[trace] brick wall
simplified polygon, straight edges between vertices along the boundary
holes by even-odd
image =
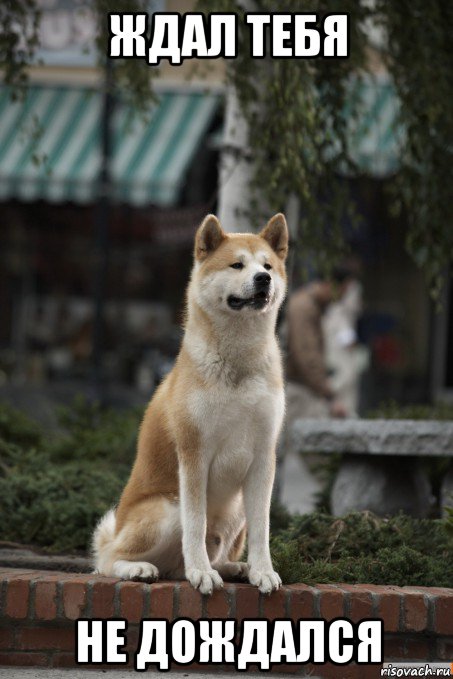
[[[359,585],[321,585],[314,587],[299,585],[286,586],[270,596],[260,595],[256,588],[243,584],[226,584],[224,590],[217,592],[211,597],[203,597],[185,582],[161,582],[150,585],[90,575],[68,574],[46,571],[0,569],[0,665],[56,667],[74,666],[74,622],[78,617],[101,618],[119,617],[128,619],[128,648],[132,656],[137,644],[138,624],[141,618],[159,617],[171,620],[180,617],[236,618],[239,622],[245,618],[262,617],[270,619],[289,617],[293,619],[319,617],[329,620],[338,617],[346,617],[355,622],[367,617],[381,617],[385,623],[385,660],[434,660],[453,661],[453,589]],[[275,670],[340,679],[378,677],[379,669],[375,666],[280,666]]]

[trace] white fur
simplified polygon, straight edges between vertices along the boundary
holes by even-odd
[[[92,550],[97,572],[101,573],[105,573],[105,557],[108,550],[114,539],[115,535],[116,522],[114,509],[111,509],[101,518],[96,527],[93,535],[92,546]]]
[[[114,576],[124,579],[153,581],[157,580],[159,576],[159,572],[156,566],[149,562],[132,561],[122,560],[118,560],[113,563],[113,572]]]

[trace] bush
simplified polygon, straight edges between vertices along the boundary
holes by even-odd
[[[49,451],[52,459],[59,462],[72,459],[78,462],[88,461],[91,463],[104,464],[130,463],[134,456],[137,435],[141,414],[138,410],[119,413],[110,409],[102,409],[98,404],[91,404],[82,398],[77,398],[71,408],[61,408],[58,413],[58,420],[63,432],[50,442]]]
[[[453,404],[440,402],[434,405],[428,404],[418,404],[402,405],[393,400],[383,402],[375,409],[368,412],[365,417],[372,419],[398,419],[421,420],[430,420],[449,421],[453,420]]]
[[[83,550],[87,549],[95,523],[109,507],[117,501],[129,474],[134,454],[135,441],[140,415],[136,412],[121,414],[89,405],[79,399],[71,409],[62,409],[59,414],[60,432],[46,438],[38,426],[23,415],[6,406],[0,406],[0,514],[8,519],[0,524],[0,539],[38,545],[50,551]]]
[[[14,409],[7,404],[2,403],[0,406],[0,441],[9,442],[14,443],[25,448],[34,447],[40,447],[43,442],[43,433],[39,425],[20,412]]]
[[[381,519],[366,512],[354,513],[340,519],[321,513],[293,517],[286,527],[274,533],[271,544],[275,566],[285,582],[325,583],[330,582],[356,582],[380,584],[438,586],[453,587],[453,573],[444,565],[453,561],[453,540],[451,534],[451,523],[447,521],[424,519],[416,519],[403,515],[387,519]]]

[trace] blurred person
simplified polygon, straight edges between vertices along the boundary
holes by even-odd
[[[316,494],[320,489],[318,480],[312,473],[305,460],[298,455],[291,443],[290,434],[293,422],[300,418],[312,418],[347,417],[347,408],[337,396],[328,378],[323,327],[323,317],[329,306],[334,300],[342,297],[352,276],[349,270],[339,269],[334,271],[331,279],[318,279],[295,290],[289,297],[286,313],[286,346],[287,350],[286,371],[287,380],[286,389],[286,413],[285,424],[278,451],[276,477],[274,488],[274,498],[282,502],[290,511],[304,513],[313,509]]]
[[[329,383],[337,399],[343,404],[348,417],[356,417],[358,413],[359,387],[361,375],[367,367],[368,359],[368,353],[366,348],[358,342],[357,323],[363,308],[362,291],[361,283],[356,279],[351,279],[347,283],[344,293],[340,299],[332,303],[328,308],[323,319],[323,327],[327,368],[329,376]]]
[[[296,418],[346,417],[347,408],[337,395],[328,377],[323,326],[323,317],[329,306],[334,300],[342,297],[351,278],[350,272],[345,269],[336,269],[329,280],[318,279],[298,289],[290,296],[287,309],[287,426]]]

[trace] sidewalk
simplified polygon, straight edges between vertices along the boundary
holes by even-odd
[[[0,667],[0,677],[11,679],[103,679],[110,673],[112,679],[121,679],[125,678],[129,679],[138,674],[134,669],[126,670],[115,670],[113,669],[101,670],[70,668],[71,669],[50,669]],[[183,668],[178,672],[171,671],[163,673],[149,669],[146,673],[147,678],[152,675],[161,677],[164,675],[166,679],[181,679],[184,677],[189,677],[189,679],[206,679],[207,676],[214,676],[220,679],[229,679],[245,673],[234,673],[216,672],[214,668],[207,668],[206,673],[201,673],[197,671],[189,671]],[[272,679],[288,679],[288,674],[277,674],[272,672]],[[316,677],[311,676],[311,679],[316,679]]]

